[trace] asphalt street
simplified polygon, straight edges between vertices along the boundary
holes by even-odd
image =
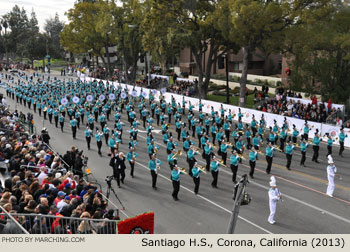
[[[350,150],[346,149],[342,157],[337,156],[338,146],[333,146],[333,157],[340,176],[335,179],[336,186],[333,198],[326,196],[327,182],[326,166],[327,168],[326,145],[321,143],[319,164],[311,162],[312,148],[308,147],[307,154],[306,167],[299,166],[301,156],[299,148],[294,153],[290,172],[285,168],[286,158],[283,153],[276,152],[273,162],[271,176],[265,173],[266,163],[264,155],[260,155],[256,166],[255,179],[249,179],[247,190],[253,199],[249,205],[241,207],[235,233],[290,233],[294,234],[315,233],[350,233]],[[113,180],[112,185],[125,208],[121,213],[121,218],[131,217],[146,212],[155,211],[155,233],[161,234],[172,233],[176,234],[197,233],[226,233],[233,203],[232,197],[233,187],[230,168],[220,168],[217,189],[211,187],[212,177],[210,173],[201,175],[199,194],[195,195],[193,191],[194,185],[192,178],[188,175],[181,175],[181,188],[179,194],[179,201],[174,201],[171,195],[172,188],[166,150],[161,133],[154,133],[156,144],[161,147],[157,156],[163,163],[159,172],[157,184],[158,190],[153,190],[151,186],[151,176],[149,171],[145,129],[141,125],[139,128],[137,152],[139,156],[136,161],[134,179],[129,176],[130,168],[128,162],[125,182],[120,189]],[[106,176],[112,175],[112,170],[109,166],[108,148],[103,140],[102,157],[97,154],[97,148],[95,138],[91,143],[91,150],[87,150],[84,132],[85,127],[81,126],[77,134],[77,139],[73,140],[70,126],[66,116],[65,127],[63,133],[47,120],[35,113],[34,118],[35,125],[39,133],[43,126],[47,128],[51,137],[50,143],[54,150],[63,155],[73,145],[82,150],[89,159],[88,166],[91,170],[94,178],[102,184],[104,194],[107,190],[105,180]],[[277,178],[277,185],[283,196],[283,201],[278,201],[274,225],[268,224],[269,206],[268,197],[269,181],[272,174]],[[122,120],[126,125],[123,131],[124,144],[120,144],[120,150],[127,154],[128,142],[129,138],[127,117],[124,110]],[[4,89],[0,89],[6,98],[11,110],[16,109],[25,113],[29,112],[28,108],[7,97]],[[238,172],[240,176],[249,172],[249,164],[246,160],[239,165]],[[178,160],[178,166],[188,169],[188,165],[183,154]],[[116,206],[121,207],[116,197],[112,194],[111,199]],[[201,165],[205,164],[200,154],[197,159]],[[109,128],[113,128],[114,120],[109,120]],[[174,120],[171,129],[175,137]],[[179,149],[183,148],[183,143],[179,143]],[[161,129],[154,124],[155,129]]]

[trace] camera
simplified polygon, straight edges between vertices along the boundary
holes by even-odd
[[[88,161],[88,157],[86,156],[82,156],[83,160],[83,165],[86,166],[87,166]]]
[[[111,181],[115,178],[112,176],[107,176],[105,180],[106,181],[108,186],[111,187]]]

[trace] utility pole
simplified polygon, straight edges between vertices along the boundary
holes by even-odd
[[[249,183],[248,179],[247,174],[244,174],[239,182],[235,186],[233,198],[234,200],[233,209],[232,207],[231,215],[227,231],[227,234],[233,234],[235,230],[237,220],[241,204],[246,205],[250,203],[250,199],[249,194],[247,199],[244,199],[243,197],[247,183]]]

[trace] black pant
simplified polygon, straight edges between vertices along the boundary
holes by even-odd
[[[319,150],[319,146],[314,145],[313,148],[314,153],[313,156],[312,161],[318,162]]]
[[[332,154],[332,146],[327,145],[327,149],[328,151],[327,156]]]
[[[232,173],[232,180],[235,184],[236,183],[236,179],[238,167],[238,165],[235,165],[231,164],[230,166]]]
[[[155,170],[151,170],[152,182],[152,187],[155,188],[156,188],[157,176],[157,175]]]
[[[97,141],[98,153],[99,154],[101,155],[101,153],[102,141]]]
[[[292,159],[292,155],[290,154],[286,154],[287,162],[286,166],[289,171],[290,169],[290,167]]]
[[[178,181],[172,180],[173,190],[172,197],[176,200],[178,200],[178,193],[180,189],[180,181]]]
[[[221,154],[224,165],[226,165],[227,153],[228,152],[221,152]]]
[[[218,171],[211,171],[212,177],[213,177],[213,181],[212,181],[211,185],[216,188],[217,187],[218,175]]]
[[[178,141],[180,141],[181,129],[179,129],[177,128],[176,130],[178,134],[178,138],[177,136]]]
[[[271,169],[273,158],[269,156],[266,156],[267,165],[266,172],[268,174],[270,174],[271,170]]]
[[[192,169],[196,161],[195,159],[190,159],[188,160],[189,166],[189,175],[192,176],[193,176],[192,171]]]
[[[53,115],[52,114],[48,114],[50,125],[52,122],[52,117]]]
[[[208,172],[210,168],[210,164],[211,158],[210,154],[205,154],[204,157],[205,155],[206,165],[206,169]]]
[[[216,133],[212,133],[212,144],[215,145]],[[219,145],[219,147],[220,147],[220,146]]]
[[[304,138],[307,142],[308,140],[308,133],[304,133],[301,137],[303,141]]]
[[[280,138],[280,148],[282,151],[283,152],[284,152],[285,140],[285,138]]]
[[[106,145],[108,145],[109,134],[104,134]]]
[[[56,129],[58,126],[58,117],[55,116],[54,118]]]
[[[120,180],[123,183],[125,176],[125,169],[121,169],[115,168],[114,171],[114,178],[116,179],[118,187],[119,185],[120,187]]]
[[[249,160],[251,161],[249,161],[250,167],[250,174],[249,172],[250,177],[254,178],[253,177],[255,169],[256,161]]]
[[[225,130],[225,133],[227,142],[229,142],[230,135],[230,131],[229,130]]]
[[[90,149],[90,147],[91,137],[86,137],[87,145],[89,151]]]
[[[76,126],[74,126],[70,127],[72,128],[73,139],[77,138],[76,137],[76,130],[77,130]]]
[[[344,142],[340,141],[339,140],[340,147],[339,151],[339,155],[343,155],[342,154],[344,150]]]
[[[301,151],[302,159],[301,157],[300,165],[304,165],[305,164],[306,156],[306,151]]]
[[[194,193],[197,194],[198,194],[200,182],[200,178],[198,175],[198,178],[194,177],[193,176],[194,185],[195,183]]]
[[[297,141],[297,137],[294,137],[293,135],[292,140],[295,145]]]
[[[129,160],[130,168],[131,166],[130,175],[131,177],[135,176],[133,175],[134,173],[134,169],[135,163],[134,162],[130,162]]]
[[[60,122],[61,132],[63,132],[64,122]]]

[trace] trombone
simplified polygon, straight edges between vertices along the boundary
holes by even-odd
[[[207,174],[206,170],[204,166],[197,165],[196,167],[200,170],[205,174]]]
[[[213,144],[209,142],[208,145],[212,147],[213,149],[217,149],[217,147]]]
[[[238,157],[242,159],[242,160],[246,160],[246,159],[243,155],[239,154],[238,153]]]
[[[226,168],[228,166],[225,165],[223,160],[219,160],[221,161],[218,161],[220,165]]]
[[[182,151],[180,150],[178,151],[174,154],[172,158],[174,159],[176,156],[181,156],[182,155]]]
[[[189,174],[187,173],[185,168],[182,168],[178,167],[179,171],[185,174]]]
[[[200,153],[200,149],[198,147],[194,147],[194,146],[189,149],[191,149],[195,152]]]
[[[233,143],[229,142],[222,142],[225,144],[231,147],[233,146]]]
[[[276,145],[273,146],[273,147],[280,152],[282,152],[282,150]]]

